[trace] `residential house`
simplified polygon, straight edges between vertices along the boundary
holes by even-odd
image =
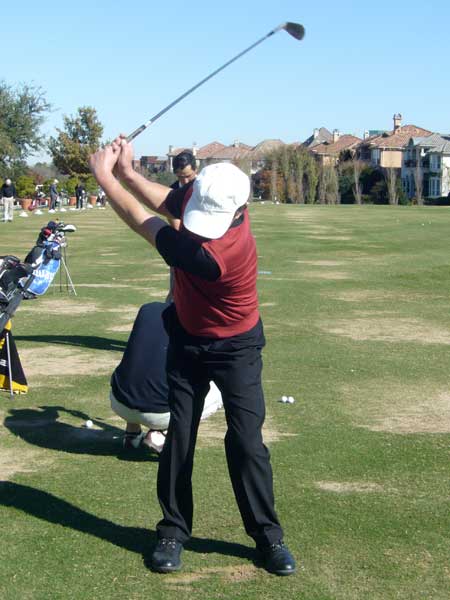
[[[316,146],[326,143],[333,143],[333,134],[329,130],[323,127],[313,129],[313,134],[308,139],[303,142],[303,146],[304,146],[308,149],[312,149]]]
[[[268,139],[261,142],[253,147],[236,140],[234,143],[228,146],[216,141],[210,143],[198,149],[195,144],[190,148],[181,148],[170,146],[167,158],[167,163],[171,169],[173,158],[180,152],[186,149],[192,151],[197,161],[197,166],[199,170],[209,164],[219,162],[232,162],[241,166],[245,170],[254,173],[263,167],[265,163],[265,157],[275,149],[284,144],[281,140],[272,140]]]
[[[214,161],[214,157],[217,153],[226,148],[226,146],[220,142],[214,141],[198,149],[198,150],[195,154],[197,162],[198,169],[200,169]]]
[[[253,175],[265,167],[267,162],[267,156],[286,144],[281,139],[266,139],[259,143],[250,150],[247,157],[250,162],[250,173]]]
[[[334,130],[332,140],[321,144],[310,147],[311,152],[317,157],[321,165],[330,165],[334,166],[338,164],[341,156],[345,151],[351,151],[357,147],[361,143],[361,139],[350,134],[345,134],[341,135],[338,130]]]
[[[242,161],[246,160],[248,153],[252,148],[252,147],[237,140],[235,140],[233,144],[219,149],[214,152],[211,152],[206,162],[206,164],[214,162],[232,162],[236,164]],[[199,167],[205,166],[200,163]]]
[[[423,197],[435,198],[449,195],[450,191],[450,135],[442,135],[437,132],[427,136],[417,137],[411,137],[406,147],[403,159],[401,175],[404,190],[408,197],[413,199],[417,194],[417,187],[421,188]]]
[[[396,113],[393,118],[394,120],[394,129],[390,132],[369,138],[363,141],[359,149],[359,155],[364,157],[364,151],[368,150],[370,154],[369,162],[374,166],[400,169],[402,166],[404,150],[412,137],[425,137],[431,135],[432,132],[414,125],[401,125],[402,116]]]

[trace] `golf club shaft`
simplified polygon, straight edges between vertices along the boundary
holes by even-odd
[[[141,133],[149,126],[174,106],[202,85],[221,71],[258,45],[274,34],[278,31],[284,28],[284,23],[268,33],[263,37],[220,67],[199,82],[164,108],[149,120],[131,133],[131,134],[127,136],[127,142],[131,141]]]

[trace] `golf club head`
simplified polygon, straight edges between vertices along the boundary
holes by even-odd
[[[302,40],[305,34],[305,30],[303,26],[300,24],[291,22],[287,22],[283,25],[283,29],[296,39],[298,40]]]

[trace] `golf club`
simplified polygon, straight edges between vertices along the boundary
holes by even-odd
[[[127,136],[127,142],[131,141],[135,138],[160,117],[170,109],[222,70],[274,34],[282,29],[298,40],[302,40],[305,32],[304,27],[300,24],[291,22],[287,22],[280,25],[271,31],[266,35],[230,60],[206,77],[164,108],[149,120]]]

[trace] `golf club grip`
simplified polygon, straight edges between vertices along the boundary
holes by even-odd
[[[142,125],[131,133],[131,134],[127,136],[127,142],[130,142],[131,141],[146,129],[146,125],[144,124]]]

